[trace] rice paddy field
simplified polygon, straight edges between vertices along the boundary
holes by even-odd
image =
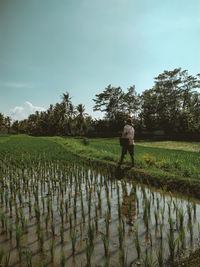
[[[117,179],[106,163],[104,168],[92,163],[91,159],[96,158],[103,161],[117,162],[120,155],[120,148],[117,139],[95,139],[48,137],[10,136],[0,136],[0,266],[124,266],[173,266],[175,261],[186,256],[199,247],[200,237],[200,205],[197,199],[190,198],[186,195],[175,195],[165,190],[143,185],[142,176],[140,182],[124,177]],[[136,168],[153,168],[163,172],[174,172],[185,176],[189,179],[198,179],[199,169],[198,163],[199,158],[198,143],[195,151],[182,150],[168,148],[163,144],[164,148],[154,147],[150,144],[137,143],[135,147]],[[161,162],[168,164],[168,168],[162,168]],[[129,164],[128,156],[124,164]],[[178,162],[174,165],[173,160]]]

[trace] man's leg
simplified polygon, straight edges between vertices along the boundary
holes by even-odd
[[[131,166],[134,167],[134,145],[129,145],[128,150],[131,158],[131,162],[132,162]]]
[[[118,163],[120,166],[122,164],[124,157],[127,152],[127,146],[122,146],[122,149],[120,161]]]

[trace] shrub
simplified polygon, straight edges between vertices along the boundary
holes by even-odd
[[[149,165],[151,166],[155,166],[156,164],[156,158],[154,156],[147,154],[146,153],[143,157],[144,162]]]
[[[84,146],[85,144],[85,146],[89,145],[89,140],[87,138],[83,138],[82,142]]]

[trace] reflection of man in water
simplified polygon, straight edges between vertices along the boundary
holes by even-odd
[[[132,120],[129,118],[128,118],[124,127],[122,135],[123,138],[127,138],[129,140],[127,145],[123,145],[122,148],[121,157],[119,162],[118,163],[119,167],[122,164],[124,157],[128,151],[130,155],[132,164],[131,166],[134,167],[134,129],[132,124]]]
[[[136,207],[136,202],[135,204],[136,198],[136,193],[135,188],[132,184],[132,186],[131,190],[129,194],[127,194],[127,190],[125,190],[125,186],[126,187],[123,181],[122,182],[122,186],[123,196],[122,207],[121,205],[122,210],[122,214],[125,215],[126,218],[129,225],[133,225],[135,219]]]

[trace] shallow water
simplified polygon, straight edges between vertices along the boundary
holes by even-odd
[[[110,177],[107,170],[99,172],[80,165],[73,164],[65,165],[55,162],[48,163],[40,162],[32,170],[27,167],[24,172],[18,167],[3,163],[1,170],[0,213],[1,217],[0,230],[0,251],[2,247],[6,256],[10,251],[10,266],[28,266],[28,260],[27,251],[31,251],[32,255],[31,259],[33,267],[43,263],[48,266],[59,266],[61,259],[61,250],[67,266],[86,266],[87,262],[86,253],[86,242],[89,238],[88,231],[89,225],[94,228],[93,246],[88,242],[91,246],[91,266],[105,266],[105,252],[102,232],[109,242],[107,259],[111,266],[137,266],[149,258],[153,261],[157,261],[159,249],[162,243],[163,259],[167,265],[170,258],[169,241],[170,233],[175,246],[174,254],[185,252],[198,246],[200,230],[198,223],[200,216],[200,204],[196,201],[190,200],[161,191],[124,179],[118,180]],[[43,252],[38,239],[37,229],[38,221],[34,207],[35,203],[39,206],[40,216],[40,227],[44,237]],[[19,250],[16,246],[16,231],[17,225],[22,228],[24,217],[27,225],[23,230]],[[63,216],[64,240],[62,244],[60,229],[62,225],[60,211],[63,207]],[[73,231],[76,236],[75,254],[72,256],[72,243],[71,238]],[[141,256],[139,260],[136,246],[137,226],[138,230],[139,246],[141,250]],[[53,241],[55,247],[54,258],[51,262],[50,245]],[[183,226],[180,226],[179,212],[183,211]],[[55,227],[55,235],[53,236],[51,224],[53,220]],[[12,237],[8,230],[12,224]],[[49,205],[48,225],[46,225],[48,210]],[[20,263],[19,254],[20,248],[22,252]],[[8,200],[12,199],[11,210]],[[92,203],[89,217],[89,203]],[[121,247],[119,240],[121,230]],[[156,227],[155,215],[158,222]],[[67,210],[64,206],[67,202]],[[183,237],[181,240],[181,232]]]

